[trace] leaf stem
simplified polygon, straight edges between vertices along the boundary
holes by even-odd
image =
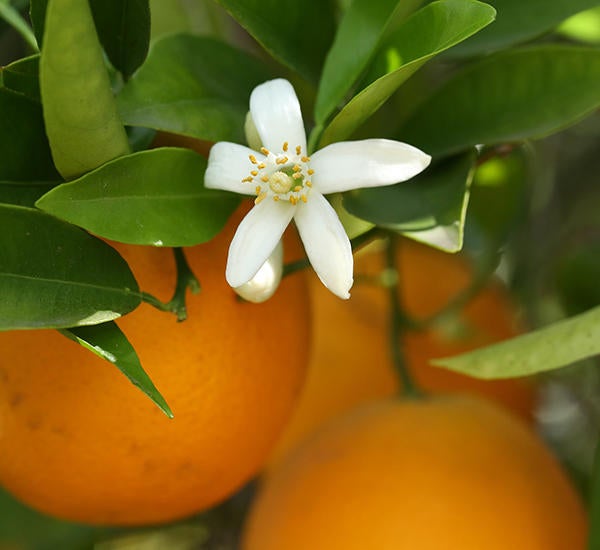
[[[390,233],[386,248],[386,252],[387,268],[389,272],[394,274],[394,280],[388,284],[388,288],[390,307],[389,330],[389,340],[393,364],[400,379],[402,386],[401,394],[405,397],[412,398],[418,398],[423,396],[423,392],[417,385],[414,380],[406,363],[404,353],[402,347],[402,333],[407,325],[406,319],[401,306],[399,287],[400,279],[398,268],[395,255],[395,250],[397,249],[398,237],[395,233]]]

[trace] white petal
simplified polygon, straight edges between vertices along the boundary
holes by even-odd
[[[274,152],[281,152],[283,143],[287,142],[292,149],[299,145],[302,147],[302,152],[306,155],[306,138],[299,101],[292,86],[286,79],[275,79],[264,83],[256,87],[253,91],[250,98],[250,110],[253,121],[264,146]]]
[[[295,215],[295,221],[308,257],[313,267],[323,284],[332,292],[341,298],[346,299],[350,296],[349,291],[353,283],[353,258],[350,242],[338,217],[334,210],[325,198],[319,193],[313,190],[310,194],[307,203],[299,205]]]
[[[426,168],[431,161],[431,157],[413,146],[401,142],[383,139],[369,139],[360,141],[334,143],[318,151],[311,156],[310,167],[315,171],[312,180],[320,192],[325,194],[345,191],[358,188],[384,186],[404,181],[413,177]]]
[[[207,169],[204,178],[205,187],[215,189],[219,189],[247,195],[251,195],[255,194],[255,185],[250,182],[242,182],[242,179],[250,176],[250,171],[255,167],[249,159],[249,155],[254,155],[258,162],[262,162],[266,157],[242,145],[226,142],[218,142],[210,150]]]
[[[238,227],[230,246],[226,271],[226,278],[229,285],[235,288],[244,284],[253,278],[274,250],[288,224],[291,220],[296,207],[287,202],[276,202],[269,198],[267,198],[258,204],[247,214]]]
[[[260,268],[253,278],[246,283],[234,289],[236,293],[246,300],[255,303],[261,303],[273,296],[281,281],[283,270],[283,246],[280,240],[275,249],[264,264]]]

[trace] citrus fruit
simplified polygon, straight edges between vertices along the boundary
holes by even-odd
[[[366,549],[427,550],[584,550],[587,518],[578,497],[558,463],[544,445],[519,418],[494,403],[479,398],[454,395],[420,400],[384,400],[369,403],[333,420],[298,448],[265,479],[248,516],[242,546],[243,550],[362,550]]]
[[[388,294],[385,288],[367,283],[361,284],[361,280],[377,277],[385,267],[384,251],[376,243],[355,255],[355,283],[350,300],[342,301],[331,295],[314,276],[309,280],[313,313],[312,346],[307,379],[295,412],[270,460],[273,465],[323,422],[365,401],[391,395],[398,390],[398,379],[391,361],[389,339],[389,309]],[[535,401],[535,389],[531,383],[521,380],[482,381],[428,365],[430,358],[450,356],[514,336],[519,333],[518,313],[506,290],[498,280],[492,280],[458,315],[422,332],[406,332],[403,340],[406,363],[420,387],[429,391],[445,393],[449,391],[472,392],[500,402],[531,422]],[[434,314],[459,292],[469,285],[473,276],[472,268],[463,257],[445,253],[404,238],[399,244],[397,253],[403,309],[414,318],[421,318]]]
[[[309,336],[309,303],[303,275],[286,277],[272,300],[260,305],[241,302],[228,286],[224,275],[228,246],[240,216],[236,218],[211,242],[187,249],[185,254],[202,287],[198,295],[188,295],[188,319],[178,324],[174,316],[144,304],[118,322],[138,352],[143,366],[171,407],[175,419],[169,419],[116,369],[53,330],[0,332],[0,484],[29,505],[54,516],[94,524],[139,524],[163,522],[198,512],[229,496],[260,469],[290,413],[304,378]],[[115,245],[131,266],[143,290],[169,301],[175,285],[175,270],[171,250],[141,246]]]

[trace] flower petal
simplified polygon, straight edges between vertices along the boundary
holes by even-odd
[[[431,157],[413,146],[397,141],[382,139],[368,139],[360,141],[334,143],[318,151],[311,156],[310,168],[315,171],[312,180],[319,192],[326,194],[360,188],[381,186],[393,184],[412,178],[426,168],[431,161]]]
[[[281,239],[272,253],[264,264],[259,269],[252,279],[246,283],[234,289],[237,294],[246,300],[255,303],[261,303],[272,297],[280,284],[283,272],[283,247]]]
[[[299,205],[295,215],[295,220],[307,255],[313,267],[323,284],[332,292],[341,298],[346,299],[350,296],[349,291],[353,283],[353,259],[351,246],[347,235],[336,213],[324,196],[313,190],[310,195],[307,203]]]
[[[250,110],[253,121],[264,146],[274,152],[281,152],[283,143],[287,142],[292,149],[300,145],[304,154],[306,154],[306,136],[299,102],[293,87],[286,79],[275,79],[264,83],[256,87],[253,91],[250,98]]]
[[[247,214],[238,227],[230,246],[226,270],[226,278],[229,285],[235,288],[244,284],[253,278],[274,250],[288,224],[291,220],[296,207],[286,202],[276,202],[267,198],[258,204]]]
[[[255,186],[250,182],[242,182],[242,179],[249,177],[252,169],[253,165],[249,159],[249,155],[254,155],[258,162],[262,162],[266,157],[242,145],[226,142],[218,142],[210,150],[207,169],[204,178],[205,187],[215,189],[220,189],[237,193],[249,195],[255,195]]]

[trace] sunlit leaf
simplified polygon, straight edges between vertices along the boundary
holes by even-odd
[[[132,310],[139,305],[138,286],[127,264],[113,248],[83,231],[35,209],[0,204],[0,297],[0,330],[35,328],[59,328],[95,324],[112,320]]]
[[[115,365],[128,379],[151,399],[168,417],[172,418],[173,414],[167,403],[143,368],[135,350],[116,323],[110,322],[97,325],[64,329],[59,332],[78,343],[93,353]]]
[[[125,131],[118,115],[101,49],[88,3],[80,0],[50,0],[46,15],[44,41],[40,62],[40,86],[44,109],[44,118],[53,158],[60,173],[66,178],[73,178],[98,166],[129,151]]]
[[[521,336],[471,352],[448,358],[436,359],[430,361],[435,365],[483,379],[495,379],[525,376],[556,369],[595,355],[600,354],[600,306],[586,312]]]
[[[144,64],[123,89],[118,98],[119,111],[124,122],[130,125],[147,127],[212,141],[226,140],[240,142],[244,140],[243,127],[251,91],[254,87],[272,76],[268,69],[256,58],[214,39],[187,35],[174,35],[157,41]]]
[[[337,115],[325,130],[320,142],[321,147],[333,142],[345,139],[376,111],[410,76],[432,57],[451,47],[480,30],[494,20],[495,10],[486,4],[473,0],[441,0],[430,4],[415,13],[400,26],[385,43],[378,55],[382,60],[382,64],[387,64],[386,73],[357,94]]]
[[[72,182],[56,187],[37,202],[39,208],[103,237],[127,243],[163,246],[190,246],[209,240],[218,233],[239,202],[237,195],[203,188],[203,175],[206,168],[206,159],[194,152],[186,149],[162,148],[132,154],[112,161]]]
[[[434,156],[452,153],[479,144],[493,144],[546,136],[577,121],[600,105],[600,50],[560,45],[544,45],[524,49],[501,52],[470,66],[453,76],[418,107],[399,132],[403,140],[417,146]]]

